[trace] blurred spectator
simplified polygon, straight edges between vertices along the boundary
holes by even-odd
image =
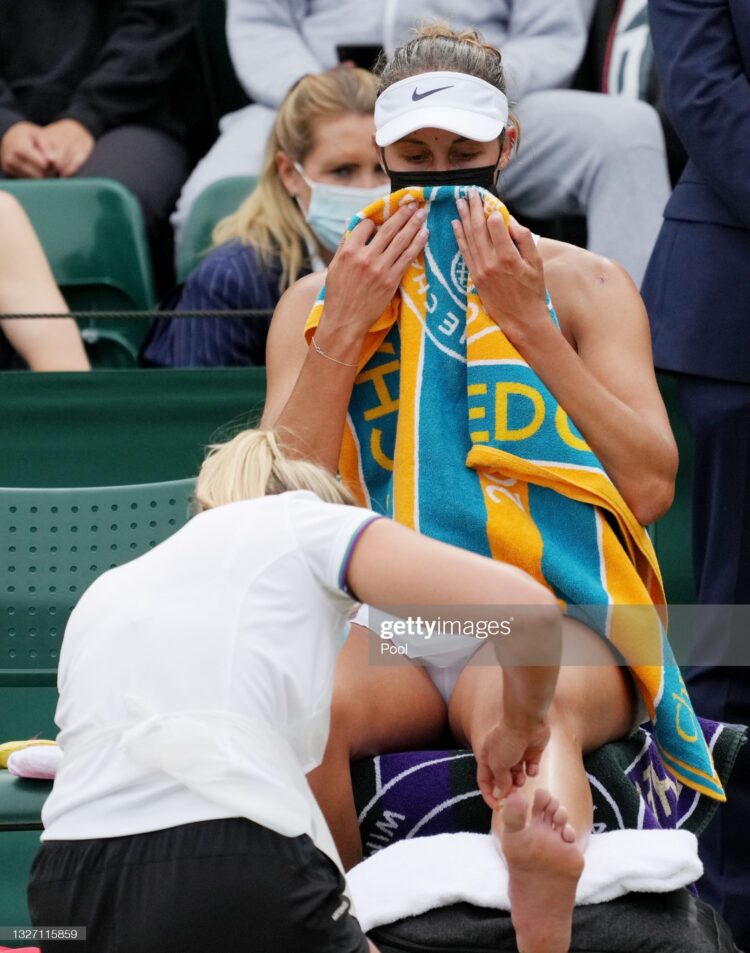
[[[502,53],[522,130],[522,149],[501,180],[500,193],[521,217],[548,218],[563,214],[584,214],[588,221],[588,247],[621,263],[639,285],[657,233],[669,190],[663,135],[655,111],[645,104],[567,89],[585,50],[587,29],[581,0],[474,0],[458,4],[453,0],[386,0],[364,4],[351,0],[229,0],[227,26],[229,47],[238,77],[255,103],[223,119],[220,138],[186,183],[173,222],[181,228],[193,199],[210,183],[224,176],[256,173],[276,108],[289,85],[303,73],[331,67],[337,60],[337,44],[377,44],[389,49],[409,38],[409,30],[424,17],[447,16],[454,26],[478,28]]]
[[[750,669],[737,663],[748,636],[739,619],[732,620],[730,606],[750,604],[750,532],[747,495],[750,484],[750,363],[748,297],[743,279],[750,271],[750,4],[742,0],[651,0],[649,9],[652,38],[667,111],[690,159],[665,211],[665,220],[644,283],[644,296],[651,316],[656,367],[677,373],[680,397],[694,443],[693,556],[697,601],[702,604],[695,666],[686,679],[697,709],[710,718],[750,725]],[[699,884],[700,894],[725,916],[741,949],[750,949],[750,752],[746,747],[740,754],[727,792],[728,800],[700,840],[706,874]]]
[[[665,112],[655,64],[648,20],[648,0],[598,0],[592,13],[587,50],[574,82],[576,88],[601,91],[606,93],[645,101],[657,109],[664,131],[671,184],[676,184],[687,161],[685,151]]]
[[[75,321],[71,318],[31,319],[4,319],[3,314],[20,313],[68,313],[68,308],[56,285],[43,251],[31,224],[19,203],[9,194],[0,190],[0,369],[17,369],[25,367],[41,371],[89,370],[89,362]]]
[[[174,80],[193,26],[195,0],[33,0],[4,0],[0,6],[0,175],[36,179],[48,177],[103,176],[116,179],[132,190],[141,203],[155,258],[157,276],[169,270],[172,256],[167,218],[189,169],[181,127],[171,107],[175,99]]]
[[[373,142],[374,129],[373,114],[378,81],[366,70],[339,67],[322,74],[307,75],[297,83],[281,103],[267,144],[262,173],[257,187],[234,214],[220,222],[213,234],[217,246],[188,279],[175,306],[179,310],[273,309],[284,291],[301,275],[326,267],[352,215],[389,191],[388,178],[381,168]],[[266,317],[243,318],[228,317],[159,319],[144,350],[144,363],[161,366],[217,366],[265,364],[265,344],[271,313]]]

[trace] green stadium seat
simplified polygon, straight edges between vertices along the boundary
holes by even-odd
[[[36,374],[8,371],[0,375],[0,447],[0,486],[93,486],[155,482],[180,477],[195,477],[207,446],[257,423],[265,400],[265,368],[261,367],[207,369],[132,369]]]
[[[194,483],[191,478],[177,481],[130,486],[71,488],[0,488],[0,607],[3,613],[0,631],[0,686],[55,685],[60,644],[68,615],[88,585],[102,572],[135,557],[170,535],[188,519],[188,499]]]
[[[35,181],[25,180],[0,180],[0,187],[14,195],[24,207],[41,241],[56,280],[72,311],[105,310],[151,310],[156,301],[149,253],[140,206],[129,190],[112,179],[91,178]],[[150,326],[152,315],[148,314],[141,319],[84,319],[79,323],[94,366],[136,366],[140,346]]]
[[[166,538],[186,522],[194,479],[131,486],[39,489],[0,489],[0,633],[0,741],[21,740],[38,735],[55,738],[56,673],[63,632],[71,610],[89,584],[103,571],[133,559]],[[28,924],[25,889],[30,865],[39,843],[41,807],[50,787],[48,782],[19,779],[0,769],[0,924]]]
[[[177,277],[181,282],[199,264],[201,259],[212,248],[212,234],[217,222],[234,211],[256,186],[257,176],[234,176],[220,180],[210,185],[198,196],[191,209],[177,249]]]

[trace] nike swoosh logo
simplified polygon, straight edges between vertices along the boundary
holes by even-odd
[[[430,90],[423,93],[419,93],[417,89],[415,88],[412,94],[412,100],[416,102],[434,94],[441,91],[448,89],[453,88],[453,85],[449,85],[447,86],[441,87]]]

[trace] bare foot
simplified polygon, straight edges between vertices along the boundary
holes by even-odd
[[[576,843],[576,833],[567,821],[567,811],[547,790],[537,789],[530,818],[527,824],[528,801],[522,793],[514,793],[507,797],[500,812],[496,811],[493,817],[493,832],[498,839],[509,870],[509,890],[512,922],[514,926],[519,953],[568,953],[571,940],[572,915],[577,884],[584,866],[584,858]]]

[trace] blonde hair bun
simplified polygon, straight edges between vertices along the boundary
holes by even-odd
[[[336,477],[321,467],[306,460],[286,457],[280,445],[279,434],[272,430],[247,429],[225,443],[211,445],[199,472],[194,498],[198,512],[229,503],[297,490],[307,490],[316,494],[323,502],[353,505],[355,500]]]

